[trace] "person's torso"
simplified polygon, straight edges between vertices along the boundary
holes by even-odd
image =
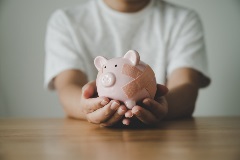
[[[153,69],[158,83],[165,83],[167,62],[167,55],[168,44],[171,38],[172,23],[169,19],[169,14],[166,18],[165,2],[157,1],[152,0],[147,12],[142,13],[138,13],[128,18],[128,14],[118,15],[113,15],[116,13],[110,13],[104,9],[98,1],[92,1],[68,13],[72,24],[72,35],[76,46],[79,51],[84,53],[84,58],[90,79],[95,79],[97,71],[94,67],[93,60],[96,56],[100,55],[107,58],[120,57],[124,55],[128,50],[133,49],[139,52],[142,61],[150,65]]]

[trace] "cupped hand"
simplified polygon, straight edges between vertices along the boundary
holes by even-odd
[[[162,120],[167,114],[168,112],[168,104],[166,98],[163,96],[167,94],[168,90],[165,86],[158,84],[157,87],[157,91],[156,95],[154,99],[147,98],[143,100],[141,106],[139,105],[134,106],[132,109],[133,110],[128,110],[125,114],[125,119],[122,120],[123,124],[128,125],[131,123],[131,117],[135,117],[143,123],[149,125],[155,124]]]
[[[96,82],[95,81],[91,82],[90,82],[83,86],[82,91],[82,95],[80,101],[83,113],[85,114],[87,120],[92,123],[99,124],[102,126],[111,126],[118,122],[121,118],[122,119],[127,110],[127,109],[124,105],[120,105],[120,102],[116,100],[111,100],[111,101],[106,97],[94,97],[97,95],[96,86]]]

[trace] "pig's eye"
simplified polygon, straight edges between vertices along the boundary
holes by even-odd
[[[117,65],[114,66],[117,67]]]
[[[103,67],[106,68],[106,66]]]

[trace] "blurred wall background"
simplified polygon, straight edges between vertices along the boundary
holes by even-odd
[[[44,60],[45,56],[44,49],[44,40],[47,21],[52,12],[58,8],[80,4],[86,0],[53,0],[49,1],[45,0],[0,0],[0,117],[59,117],[64,115],[57,98],[56,93],[43,90],[43,82]],[[212,83],[210,87],[201,90],[194,115],[197,116],[206,116],[211,115],[215,116],[224,115],[240,115],[239,95],[240,87],[240,22],[240,0],[200,0],[196,1],[188,0],[168,0],[170,1],[193,9],[197,11],[202,19],[205,30],[205,34],[208,54],[210,71],[212,79]]]

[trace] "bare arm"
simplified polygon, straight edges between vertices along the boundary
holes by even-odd
[[[210,81],[200,73],[198,71],[188,68],[181,68],[176,70],[169,76],[169,77],[167,81],[167,86],[169,90],[168,95],[167,93],[166,97],[168,104],[168,113],[166,118],[169,119],[191,116],[194,110],[195,105],[198,94],[198,90],[202,87],[204,87],[208,85]]]
[[[58,93],[60,101],[65,111],[68,116],[73,118],[86,120],[92,123],[100,124],[103,126],[110,126],[118,122],[124,115],[127,110],[127,108],[119,103],[117,100],[110,100],[106,97],[97,97],[96,86],[95,81],[87,83],[87,79],[85,74],[80,71],[76,70],[68,70],[59,74],[54,80],[54,85]]]
[[[66,114],[70,117],[80,119],[84,119],[86,118],[84,114],[82,112],[79,105],[80,101],[80,99],[82,96],[82,87],[87,83],[87,79],[85,74],[80,71],[76,70],[68,70],[59,74],[54,80],[54,85],[56,89],[61,103],[64,109]]]
[[[146,124],[152,124],[157,123],[163,119],[173,119],[191,116],[194,110],[199,88],[209,85],[210,80],[205,77],[197,71],[189,68],[182,68],[176,70],[169,76],[166,84],[169,90],[168,94],[165,96],[162,95],[166,94],[166,89],[164,89],[164,86],[158,85],[158,93],[154,99],[147,98],[143,100],[143,107],[139,106],[134,106],[131,112],[129,111],[125,113],[126,117],[130,118],[134,115],[141,121]],[[124,119],[124,124],[130,124],[130,119]]]
[[[149,124],[155,123],[163,118],[170,119],[178,118],[182,117],[191,116],[194,110],[195,104],[197,97],[199,88],[206,86],[210,81],[198,72],[192,69],[186,68],[182,68],[174,71],[169,77],[167,83],[167,87],[169,88],[169,92],[166,96],[166,98],[162,97],[158,97],[154,100],[150,99],[146,99],[142,102],[147,106],[148,109],[145,109],[139,106],[134,107],[132,111],[134,115],[144,123]],[[105,98],[91,98],[96,92],[94,83],[88,84],[84,84],[87,82],[86,77],[82,72],[75,70],[69,70],[59,74],[55,79],[54,84],[58,92],[61,103],[65,111],[69,117],[80,119],[86,119],[94,123],[100,123],[106,125],[111,125],[115,123],[122,118],[127,111],[126,107],[122,106],[117,108],[113,110],[111,108],[112,103],[101,105],[101,103]],[[165,90],[160,88],[160,92]],[[83,106],[87,106],[84,111]],[[117,110],[116,114],[114,112]]]

